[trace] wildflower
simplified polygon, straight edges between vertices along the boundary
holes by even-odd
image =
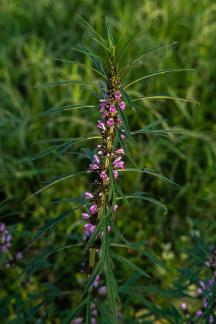
[[[100,162],[100,161],[99,157],[95,154],[93,158],[94,158],[94,160],[96,163],[97,164],[101,163]]]
[[[88,192],[85,192],[84,195],[85,199],[92,199],[94,197],[92,193]]]
[[[122,100],[119,104],[119,106],[121,110],[125,110],[126,106],[125,102],[123,101]]]
[[[115,92],[114,96],[116,101],[119,101],[121,98],[121,93],[122,92],[119,91]]]
[[[82,212],[82,218],[85,220],[90,218],[89,214],[84,212],[83,214]]]
[[[97,128],[101,129],[105,131],[106,129],[106,128],[103,122],[99,120],[97,126]]]
[[[113,170],[113,174],[116,180],[118,177],[118,171],[117,170]]]
[[[94,204],[90,206],[90,213],[92,214],[96,214],[98,211],[98,206],[95,204]]]
[[[15,258],[17,261],[21,260],[23,258],[23,254],[21,252],[17,252]]]
[[[84,225],[84,229],[87,234],[93,233],[95,231],[96,227],[97,226],[90,223],[88,223]]]
[[[111,104],[113,105],[110,105],[109,112],[112,113],[116,113],[117,111],[115,105]]]
[[[83,318],[79,317],[79,318],[74,319],[72,323],[75,324],[82,324],[83,322]]]
[[[107,173],[106,175],[106,170],[105,172],[104,170],[100,172],[100,178],[104,181],[106,181],[108,178]]]
[[[114,125],[114,121],[113,118],[109,118],[107,122],[107,124],[110,128],[111,127]]]
[[[124,155],[124,149],[122,148],[120,148],[116,150],[115,153],[119,155]]]
[[[93,163],[89,165],[89,170],[91,171],[98,170],[99,169],[99,165],[98,165],[94,163]]]
[[[106,286],[102,286],[98,288],[98,294],[101,296],[105,296],[107,292],[107,287]]]

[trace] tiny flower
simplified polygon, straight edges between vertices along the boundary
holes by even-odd
[[[114,121],[113,118],[109,118],[107,122],[107,124],[110,128],[111,127],[114,125]]]
[[[95,204],[94,204],[90,206],[90,213],[92,214],[96,214],[98,211],[98,206]]]
[[[92,171],[100,169],[99,168],[99,166],[97,164],[93,163],[89,165],[89,170]]]
[[[93,287],[97,288],[99,284],[100,278],[100,277],[98,274],[93,282]]]
[[[82,324],[83,322],[83,318],[79,317],[79,318],[74,319],[72,323],[75,324]]]
[[[112,231],[112,227],[108,225],[108,228],[107,229],[109,233]]]
[[[105,106],[107,105],[107,101],[105,100],[101,100],[100,103],[100,109],[103,110],[104,110]]]
[[[113,170],[113,174],[116,180],[118,177],[118,171],[117,170]]]
[[[103,122],[99,120],[97,126],[97,128],[101,129],[105,131],[106,129],[106,128]]]
[[[82,218],[85,220],[90,218],[89,214],[84,212],[83,214],[82,212]]]
[[[109,112],[112,113],[116,113],[117,111],[115,105],[111,104],[113,105],[110,105]]]
[[[99,157],[95,154],[93,158],[94,158],[94,160],[98,165],[100,162],[100,161]]]
[[[115,96],[114,94],[115,100],[119,101],[121,98],[121,93],[122,92],[119,91],[115,92]]]
[[[113,207],[113,211],[116,211],[118,207],[118,205],[116,203]]]
[[[89,233],[93,233],[95,231],[96,227],[97,226],[90,223],[88,223],[84,225],[84,229],[87,234]]]
[[[126,138],[124,134],[121,134],[120,136],[122,140],[126,140],[124,139]]]
[[[21,252],[17,252],[15,258],[17,261],[21,260],[23,258],[23,254]]]
[[[107,287],[106,286],[102,286],[98,288],[98,294],[101,296],[105,296],[107,292]]]
[[[4,231],[6,226],[5,225],[4,223],[0,223],[0,232],[3,232]]]
[[[84,193],[85,199],[92,199],[93,198],[93,194],[89,192],[86,192]]]
[[[201,317],[203,313],[201,310],[198,310],[196,313],[196,317]]]
[[[123,101],[122,100],[119,104],[119,106],[121,110],[125,110],[126,106],[125,102]]]
[[[105,171],[101,171],[100,174],[100,178],[104,181],[105,181],[109,178],[108,177]]]
[[[97,324],[97,322],[96,318],[92,317],[91,322],[91,324]]]
[[[124,155],[124,149],[122,148],[120,148],[116,150],[115,153],[120,155]]]
[[[187,304],[183,302],[181,305],[182,310],[186,310],[187,308]]]

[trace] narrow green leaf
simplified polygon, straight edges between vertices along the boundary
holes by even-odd
[[[143,276],[150,278],[150,276],[140,268],[137,266],[132,262],[128,259],[122,256],[118,255],[114,253],[112,253],[112,257],[116,260],[118,261],[124,265],[125,265],[129,268],[142,275]]]

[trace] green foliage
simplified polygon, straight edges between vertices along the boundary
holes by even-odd
[[[203,271],[203,263],[209,252],[208,246],[215,244],[215,202],[216,186],[215,157],[216,153],[215,130],[215,64],[216,46],[214,40],[215,28],[215,5],[212,0],[200,1],[99,1],[95,4],[88,0],[76,1],[15,1],[2,0],[0,16],[1,45],[0,50],[0,146],[1,220],[7,224],[14,237],[13,251],[24,250],[24,259],[9,269],[5,268],[5,259],[1,256],[0,316],[3,322],[28,323],[40,318],[45,323],[68,321],[89,306],[89,296],[80,304],[80,292],[84,280],[80,273],[79,265],[82,259],[80,210],[81,200],[74,200],[89,186],[89,178],[85,172],[88,158],[95,146],[97,113],[98,81],[103,86],[106,75],[100,58],[107,49],[105,38],[108,32],[108,49],[113,50],[114,41],[118,43],[117,50],[124,86],[124,95],[129,107],[126,114],[130,125],[125,124],[128,133],[134,141],[127,150],[129,170],[141,170],[137,172],[126,172],[119,186],[115,183],[117,194],[113,199],[123,199],[115,221],[114,241],[109,244],[123,265],[106,257],[106,248],[95,273],[106,271],[108,276],[109,302],[98,305],[102,323],[108,323],[111,315],[116,322],[114,311],[120,294],[123,307],[119,310],[124,314],[127,323],[153,323],[157,320],[166,323],[183,323],[179,309],[181,300],[188,299],[193,310],[199,306],[199,301],[189,297],[199,279],[207,276]],[[131,268],[148,273],[150,278],[131,275]],[[85,28],[81,28],[79,14],[89,22],[83,21]],[[109,17],[113,38],[105,16]],[[120,285],[118,290],[113,270]],[[97,52],[96,57],[87,48]],[[43,186],[42,182],[54,178]],[[73,50],[72,45],[83,43],[79,45]],[[94,278],[89,279],[88,288]]]

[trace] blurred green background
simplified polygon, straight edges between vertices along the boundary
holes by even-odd
[[[171,132],[168,137],[140,135],[136,137],[137,147],[132,147],[131,152],[139,168],[151,168],[179,184],[179,189],[147,174],[126,173],[120,182],[124,193],[143,191],[167,206],[168,211],[165,215],[162,209],[146,202],[130,201],[130,205],[121,205],[117,217],[117,226],[130,241],[142,241],[142,250],[151,251],[165,262],[169,270],[165,270],[129,251],[129,257],[152,275],[152,282],[164,289],[171,287],[177,276],[176,267],[184,267],[187,257],[187,249],[192,246],[194,233],[209,244],[215,244],[216,176],[215,166],[216,158],[216,114],[215,110],[216,54],[215,36],[216,32],[216,5],[214,0],[171,0],[96,1],[90,0],[39,0],[35,1],[13,0],[0,0],[0,174],[1,220],[7,224],[14,237],[13,252],[25,250],[40,227],[45,226],[50,220],[75,207],[76,203],[68,201],[79,196],[90,187],[89,178],[83,175],[60,182],[26,201],[29,196],[43,186],[44,182],[62,175],[86,169],[89,161],[82,155],[88,147],[93,149],[97,143],[92,142],[75,145],[62,156],[57,157],[56,150],[47,155],[32,161],[32,157],[47,149],[52,149],[56,143],[46,143],[43,139],[80,137],[97,134],[96,127],[97,113],[92,110],[71,111],[43,116],[39,114],[48,109],[76,103],[97,103],[96,98],[87,88],[78,86],[35,87],[35,85],[62,80],[78,80],[88,82],[98,82],[91,69],[85,69],[79,65],[62,62],[55,59],[76,60],[90,67],[91,63],[85,56],[75,52],[72,47],[79,43],[100,53],[96,45],[91,39],[88,31],[82,27],[79,15],[86,19],[100,33],[105,36],[105,17],[107,15],[118,39],[123,31],[127,40],[138,31],[142,32],[126,51],[122,61],[123,66],[146,51],[158,46],[178,41],[178,45],[157,51],[146,56],[140,65],[132,70],[123,80],[124,84],[150,73],[165,69],[196,68],[197,72],[175,72],[150,78],[134,84],[128,91],[132,98],[160,94],[198,100],[200,105],[174,100],[149,100],[136,103],[136,111],[127,110],[127,116],[132,130],[137,130],[152,122],[159,120],[164,129],[182,129],[180,138]],[[78,291],[82,284],[79,272],[82,255],[80,249],[67,249],[54,254],[36,269],[30,280],[26,279],[21,282],[23,267],[31,273],[30,260],[47,249],[68,245],[81,234],[80,210],[71,215],[33,244],[24,254],[21,264],[6,270],[2,268],[1,306],[8,302],[8,307],[1,308],[2,316],[9,319],[33,323],[32,318],[41,318],[46,323],[58,323],[60,311],[72,307],[77,301],[78,292],[70,293],[74,289]],[[42,301],[41,295],[51,291],[56,295],[48,304],[35,311],[35,315],[29,314],[30,304],[33,308]],[[168,305],[171,300],[152,291],[148,299],[160,305]],[[126,312],[132,317],[141,315],[136,313],[144,306],[130,301]],[[120,284],[131,272],[116,269]]]

